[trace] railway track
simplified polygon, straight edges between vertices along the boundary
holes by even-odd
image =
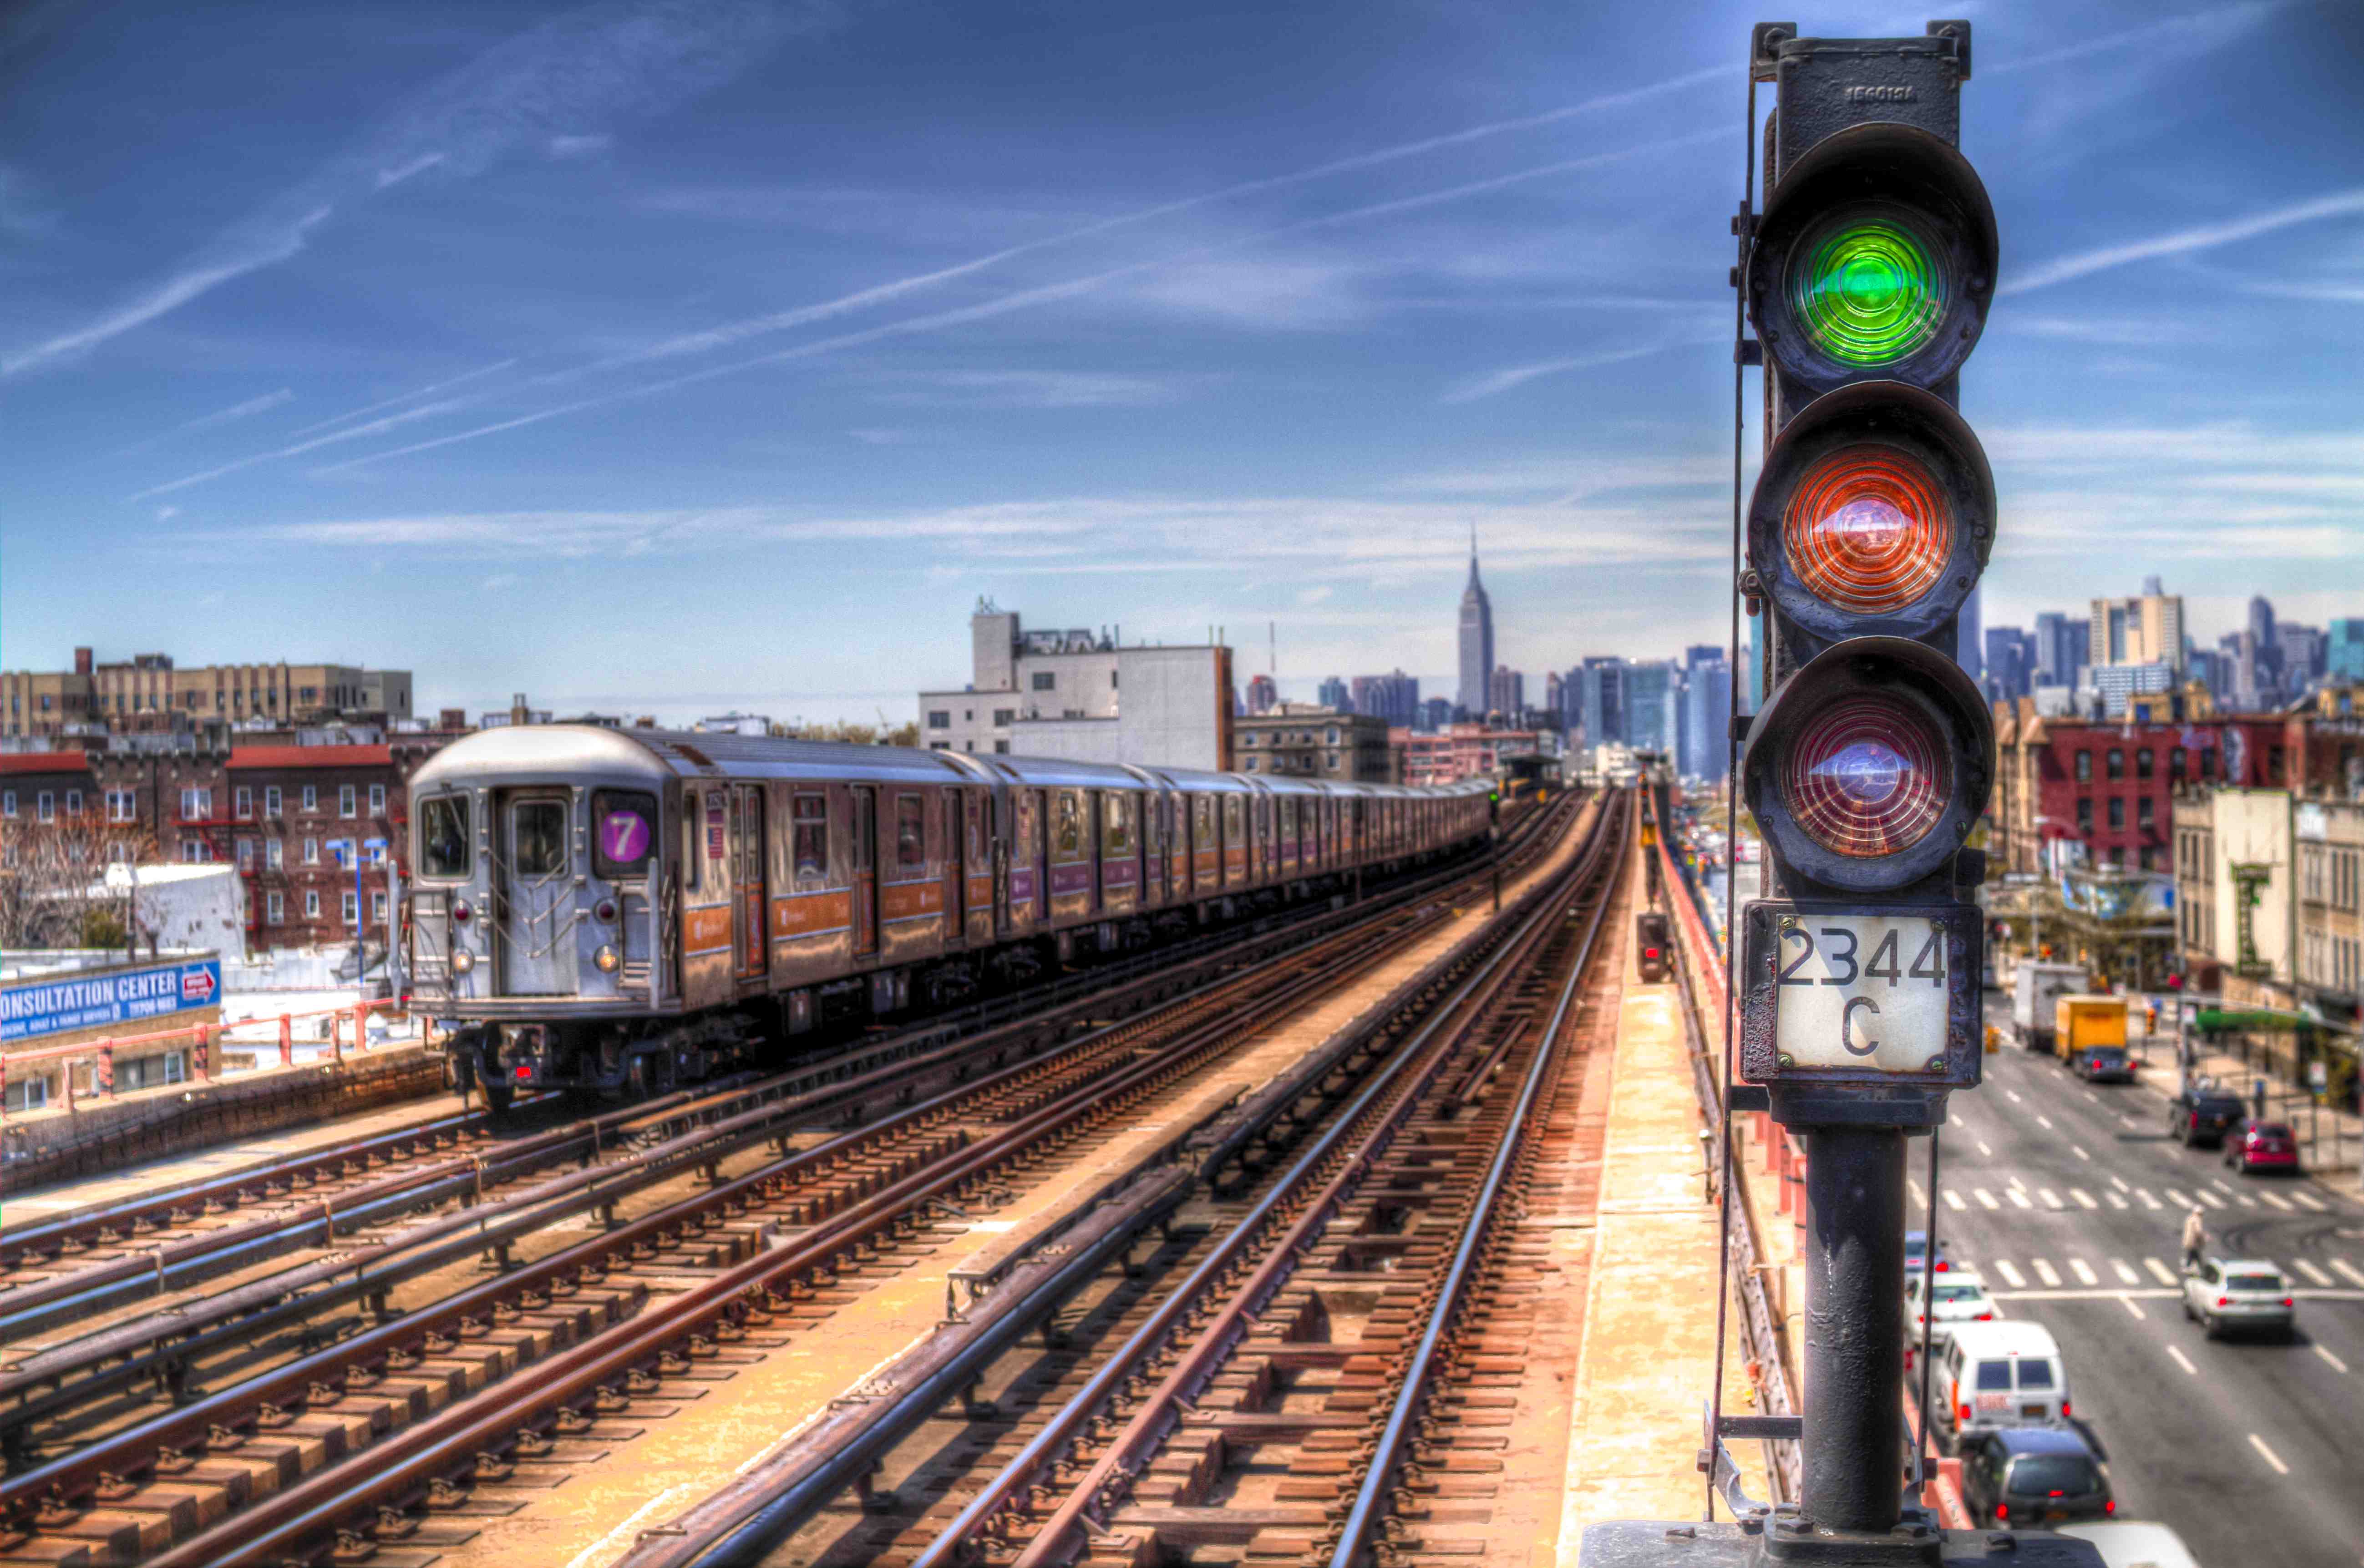
[[[1577,990],[1624,864],[1631,823],[1621,802],[1580,859],[1475,971],[1358,1084],[1353,1100],[1295,1157],[1161,1267],[1164,1286],[1115,1287],[1094,1311],[1104,1352],[1010,1377],[1007,1395],[981,1405],[973,1392],[1011,1343],[1095,1265],[1080,1243],[996,1293],[996,1311],[944,1329],[719,1492],[639,1539],[623,1568],[709,1568],[762,1562],[921,1564],[1160,1562],[1207,1546],[1225,1557],[1356,1559],[1375,1531],[1399,1532],[1419,1505],[1392,1483],[1407,1456],[1428,1460],[1455,1416],[1424,1410],[1435,1381],[1472,1373],[1444,1329],[1484,1335],[1502,1287],[1475,1283],[1507,1255],[1492,1227],[1553,1137],[1519,1136],[1532,1123],[1551,1128],[1550,1099],[1570,1046]],[[1131,1222],[1109,1201],[1091,1211],[1110,1239],[1173,1209],[1176,1195],[1146,1181],[1133,1187]],[[871,1518],[850,1529],[822,1506],[856,1485]],[[934,1417],[891,1466],[897,1485],[883,1491],[869,1478],[887,1451]],[[1204,1161],[1198,1183],[1219,1191],[1224,1161]],[[1270,1481],[1281,1450],[1294,1450],[1285,1478]],[[1460,1307],[1484,1293],[1488,1305],[1465,1320]],[[979,1486],[974,1469],[999,1461]]]
[[[27,1357],[14,1373],[19,1426],[135,1386],[177,1357],[176,1409],[127,1424],[12,1476],[0,1491],[0,1562],[276,1561],[407,1540],[464,1479],[494,1480],[571,1440],[608,1441],[613,1418],[651,1403],[666,1379],[696,1381],[766,1349],[831,1307],[841,1272],[888,1270],[925,1251],[927,1209],[985,1200],[1021,1170],[1221,1054],[1243,1018],[1296,1006],[1383,956],[1435,916],[1417,887],[1381,915],[1338,918],[1333,930],[1254,962],[1239,954],[1222,975],[1136,1017],[1060,1042],[1073,1018],[1020,1044],[976,1040],[919,1051],[865,1073],[845,1061],[815,1069],[829,1081],[624,1155],[612,1163],[673,1174],[694,1163],[696,1190],[626,1219],[599,1164],[473,1205],[418,1254],[444,1269],[492,1248],[502,1271],[412,1306],[387,1299],[396,1279],[328,1262],[339,1284],[203,1305],[72,1346],[73,1364]],[[203,1362],[206,1332],[243,1339],[310,1318],[293,1350],[207,1395],[185,1373]],[[507,1250],[593,1207],[611,1229],[521,1261]],[[772,1144],[745,1174],[726,1175],[717,1137]],[[500,1430],[452,1473],[447,1447],[485,1424]],[[324,1331],[319,1311],[357,1298],[364,1310]],[[858,1125],[821,1137],[809,1125],[822,1112]],[[1439,887],[1471,877],[1466,868],[1427,880]],[[788,1129],[821,1140],[794,1149]],[[724,1098],[697,1095],[668,1114]]]

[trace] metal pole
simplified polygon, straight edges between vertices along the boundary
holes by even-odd
[[[1896,1392],[1901,1376],[1903,1329],[1898,1305],[1902,1288],[1906,1140],[1900,1128],[1819,1126],[1808,1132],[1805,1358],[1802,1513],[1817,1528],[1881,1533],[1900,1520],[1902,1469]]]

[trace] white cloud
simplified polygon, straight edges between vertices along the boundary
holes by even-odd
[[[1121,373],[1043,370],[990,370],[923,373],[905,379],[917,384],[893,388],[875,395],[882,402],[927,405],[965,405],[1043,408],[1073,408],[1152,406],[1174,401],[1189,383],[1187,378]]]
[[[2280,230],[2293,226],[2364,214],[2364,187],[2328,194],[2231,220],[2187,228],[2147,239],[2102,247],[2055,259],[2017,276],[2007,278],[1997,291],[2002,296],[2022,294],[2143,261],[2187,255]]]
[[[614,137],[605,134],[563,134],[552,137],[547,145],[551,157],[563,160],[586,157],[608,150],[613,144]]]

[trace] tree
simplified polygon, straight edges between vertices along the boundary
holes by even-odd
[[[106,822],[95,810],[44,821],[0,818],[0,947],[114,946],[129,940],[137,929],[135,887],[110,885],[106,874],[110,863],[135,865],[156,859],[155,840],[139,824]]]

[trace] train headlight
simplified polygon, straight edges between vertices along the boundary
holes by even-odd
[[[614,973],[620,966],[620,956],[612,945],[602,944],[593,957],[596,966],[604,973]]]
[[[472,952],[464,949],[455,949],[451,955],[450,964],[451,972],[456,975],[465,975],[471,973],[474,965],[474,958]]]

